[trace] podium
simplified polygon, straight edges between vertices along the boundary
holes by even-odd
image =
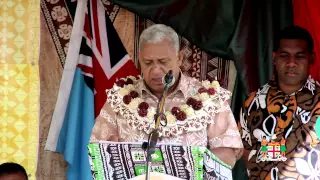
[[[232,180],[232,171],[231,167],[220,160],[205,147],[193,146],[185,146],[165,144],[157,144],[154,154],[152,154],[152,162],[150,179],[155,179],[176,180],[180,179],[195,180],[215,179],[220,180]],[[146,152],[142,148],[142,143],[117,142],[103,141],[98,141],[100,142],[88,144],[88,149],[89,159],[93,179],[98,180],[134,179],[132,180],[145,179],[146,167]]]

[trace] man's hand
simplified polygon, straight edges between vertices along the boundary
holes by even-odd
[[[229,165],[233,168],[236,162],[236,158],[235,154],[234,149],[230,148],[222,147],[218,148],[215,148],[211,150],[214,155],[215,155],[221,160],[225,163]]]

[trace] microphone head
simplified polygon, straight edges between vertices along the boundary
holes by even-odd
[[[175,82],[175,76],[174,78],[172,70],[169,70],[169,71],[166,75],[162,77],[162,82],[164,85],[168,85],[168,87],[172,86]]]

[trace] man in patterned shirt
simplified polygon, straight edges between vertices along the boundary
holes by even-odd
[[[188,146],[202,146],[207,147],[219,158],[226,163],[233,167],[237,158],[241,157],[243,147],[239,132],[233,115],[227,102],[230,97],[230,93],[221,87],[217,81],[210,82],[208,81],[200,82],[197,80],[186,76],[181,73],[180,68],[183,56],[179,50],[179,37],[173,29],[165,25],[157,24],[150,27],[144,30],[140,37],[139,63],[141,68],[142,78],[138,79],[131,77],[120,79],[112,89],[107,90],[108,98],[98,117],[91,136],[91,142],[99,140],[130,142],[138,142],[147,141],[148,135],[154,126],[154,117],[159,99],[160,99],[164,86],[162,82],[162,77],[171,69],[175,78],[175,83],[169,88],[164,107],[165,114],[167,121],[167,126],[159,126],[159,138],[158,143],[176,143]]]
[[[240,124],[240,131],[245,149],[244,154],[244,158],[250,179],[270,179],[274,180],[281,179],[320,179],[320,146],[315,130],[315,124],[320,111],[320,105],[319,101],[320,89],[318,85],[309,75],[308,69],[314,61],[313,44],[313,40],[308,31],[300,27],[295,26],[291,26],[282,30],[274,42],[273,62],[275,67],[275,76],[268,83],[261,87],[258,91],[251,93],[245,102],[241,111]],[[262,142],[265,136],[267,140],[267,147],[262,149]],[[266,154],[263,152],[267,150]]]

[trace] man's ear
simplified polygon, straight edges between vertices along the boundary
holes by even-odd
[[[179,66],[181,66],[184,58],[184,53],[181,51],[179,51],[178,54],[178,60]]]
[[[140,58],[138,61],[137,68],[140,72],[141,70],[141,65]]]
[[[309,64],[313,65],[315,62],[316,57],[316,53],[314,52],[313,51],[309,60],[310,61]]]
[[[272,64],[275,65],[275,59],[276,53],[274,52],[272,52]]]

